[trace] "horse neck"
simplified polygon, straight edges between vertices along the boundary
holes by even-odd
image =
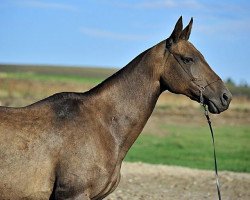
[[[159,96],[161,92],[160,87],[160,78],[154,65],[156,62],[149,49],[138,56],[126,66],[117,73],[92,90],[97,99],[95,100],[99,102],[99,113],[101,121],[105,124],[117,143],[118,144],[121,157],[122,160],[129,149],[141,132],[152,112]]]

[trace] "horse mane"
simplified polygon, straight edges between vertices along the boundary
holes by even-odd
[[[89,90],[88,93],[96,92],[101,90],[103,88],[108,88],[111,83],[113,83],[113,81],[116,81],[122,77],[126,74],[126,72],[131,70],[140,63],[145,54],[152,48],[149,48],[140,54],[131,61],[125,66],[109,77],[96,86]]]
[[[40,100],[34,103],[24,107],[31,107],[44,104],[49,103],[58,102],[66,100],[79,100],[83,98],[81,98],[84,93],[74,92],[59,92],[61,93],[57,93]]]

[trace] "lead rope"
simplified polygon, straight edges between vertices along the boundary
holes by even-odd
[[[219,200],[221,200],[220,186],[218,172],[217,164],[216,153],[215,148],[214,135],[212,127],[210,118],[208,112],[206,105],[204,104],[203,93],[203,92],[205,89],[204,87],[200,87],[200,103],[204,109],[204,114],[207,120],[210,130],[212,138],[213,147],[214,161],[215,174],[216,180],[216,184],[218,195]]]

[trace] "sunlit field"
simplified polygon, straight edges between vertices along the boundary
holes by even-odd
[[[129,152],[125,160],[133,162],[141,161],[147,163],[174,165],[203,169],[213,169],[213,155],[211,137],[203,112],[198,103],[193,101],[182,95],[175,95],[165,91],[161,96],[152,115],[142,133]],[[62,67],[58,66],[54,67],[24,66],[6,66],[2,65],[0,68],[0,104],[3,106],[25,106],[55,93],[66,91],[79,92],[84,92],[102,81],[116,71],[115,69],[91,68]],[[211,116],[214,127],[219,169],[224,170],[243,172],[250,172],[250,98],[244,95],[236,96],[235,95],[229,110],[219,115],[213,115]],[[249,93],[249,88],[243,88]],[[238,91],[236,87],[232,89]]]

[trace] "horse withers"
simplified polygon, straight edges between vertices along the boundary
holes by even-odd
[[[0,199],[59,199],[80,199],[84,200],[95,199],[102,199],[112,192],[118,185],[120,178],[120,168],[125,155],[141,132],[152,112],[159,96],[163,91],[168,90],[174,93],[183,94],[194,100],[199,102],[201,94],[211,113],[219,113],[228,109],[232,96],[218,75],[214,73],[200,52],[188,41],[191,31],[193,19],[183,31],[182,17],[177,22],[170,37],[143,52],[122,69],[92,89],[84,93],[75,93],[71,92],[59,93],[28,106],[19,108],[0,107]]]

